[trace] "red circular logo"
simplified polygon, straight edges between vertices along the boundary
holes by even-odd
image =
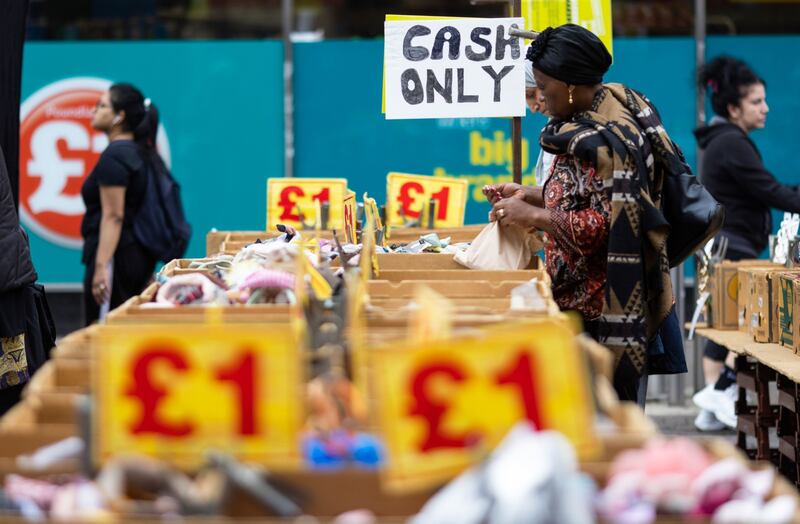
[[[91,128],[93,108],[100,97],[113,83],[105,79],[84,77],[62,80],[41,88],[25,100],[21,108],[20,143],[20,218],[25,225],[44,239],[59,245],[79,249],[82,245],[80,227],[85,208],[81,195],[81,187],[108,143],[107,135]],[[168,149],[163,129],[159,129],[159,150]]]

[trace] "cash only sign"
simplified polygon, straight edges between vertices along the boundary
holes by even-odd
[[[511,28],[524,28],[523,18],[501,18],[497,19],[451,19],[389,20],[385,21],[386,119],[516,117],[525,115],[524,86],[524,53],[522,39],[510,35]]]

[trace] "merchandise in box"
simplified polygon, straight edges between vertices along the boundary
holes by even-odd
[[[780,277],[785,274],[798,274],[797,270],[793,272],[782,268],[778,269],[770,268],[755,268],[747,270],[750,274],[752,293],[750,297],[750,310],[749,314],[750,332],[756,342],[765,343],[780,343],[779,305],[781,292]]]
[[[741,288],[738,273],[739,268],[743,267],[764,266],[776,266],[765,260],[745,260],[736,262],[730,261],[723,261],[714,265],[709,283],[709,290],[711,294],[711,313],[710,318],[712,327],[716,329],[729,330],[741,329],[747,331],[745,322],[737,300]]]
[[[779,342],[784,346],[797,352],[800,348],[800,335],[797,331],[797,327],[795,323],[794,314],[795,310],[800,311],[798,303],[800,300],[800,272],[786,272],[780,276],[779,283],[778,306],[778,316]]]

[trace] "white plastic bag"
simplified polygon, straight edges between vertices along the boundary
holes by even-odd
[[[491,222],[483,229],[466,250],[460,251],[454,257],[455,261],[462,265],[471,269],[486,270],[512,270],[525,269],[530,265],[532,254],[526,231],[514,226],[501,226],[496,222]]]

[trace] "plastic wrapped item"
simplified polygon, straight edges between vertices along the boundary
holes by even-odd
[[[579,472],[574,451],[568,441],[559,433],[548,431],[538,433],[527,423],[520,423],[510,432],[485,463],[469,470],[450,483],[432,498],[412,520],[412,524],[449,524],[455,522],[466,524],[489,522],[496,524],[540,524],[558,522],[577,524],[589,524],[595,521],[592,506],[595,489],[592,480]]]
[[[237,253],[232,262],[234,266],[248,260],[256,260],[261,267],[276,268],[288,268],[293,265],[296,258],[302,249],[301,246],[295,243],[275,242],[269,242],[271,243],[251,244],[243,248]]]
[[[303,439],[302,446],[308,467],[317,470],[339,469],[351,465],[368,469],[377,469],[383,462],[383,447],[378,438],[370,434],[358,432],[354,433],[343,430],[338,430],[325,435],[308,433]]]
[[[532,252],[527,240],[525,231],[514,226],[501,226],[496,222],[490,222],[478,235],[467,249],[456,253],[454,260],[460,264],[471,269],[488,270],[517,270],[526,268],[531,264]]]
[[[295,284],[295,276],[291,273],[282,270],[264,269],[260,269],[247,277],[239,286],[240,289],[292,289]]]
[[[609,522],[640,523],[654,523],[657,514],[662,513],[704,518],[712,517],[712,522],[738,523],[753,522],[787,523],[793,520],[796,502],[794,498],[764,502],[773,488],[775,475],[772,469],[753,471],[743,462],[734,458],[717,462],[698,444],[683,437],[671,440],[655,439],[647,443],[643,449],[626,451],[618,456],[611,467],[609,483],[597,500],[597,512]],[[769,518],[763,517],[767,511],[771,512]]]
[[[790,242],[797,236],[800,225],[800,215],[786,212],[782,221],[776,237],[772,255],[772,262],[779,264],[786,264],[790,254]]]
[[[112,521],[112,516],[106,507],[106,502],[102,493],[94,483],[86,480],[82,480],[64,486],[57,491],[50,509],[50,518],[55,521],[89,522]]]
[[[172,277],[160,287],[156,295],[156,303],[162,305],[185,305],[208,304],[218,304],[222,305],[231,304],[226,292],[203,274],[193,274],[177,275]]]
[[[545,311],[547,308],[547,303],[541,294],[539,288],[539,280],[535,278],[511,290],[511,298],[510,309],[517,311]]]
[[[196,260],[191,262],[188,267],[191,269],[201,269],[208,270],[212,272],[218,272],[230,270],[234,256],[228,255],[220,255],[210,260],[200,261]]]
[[[33,453],[29,455],[21,455],[17,457],[17,464],[20,468],[31,471],[41,471],[50,468],[70,459],[79,459],[85,448],[85,442],[79,437],[73,436],[59,441],[47,446],[38,449]]]
[[[743,499],[732,500],[721,506],[714,514],[711,523],[718,524],[780,524],[793,522],[796,510],[796,500],[794,496],[784,495],[775,498],[766,503],[758,499]]]
[[[14,474],[6,475],[4,488],[6,496],[21,505],[24,501],[32,502],[39,508],[48,511],[60,487],[58,484],[53,483],[43,480],[29,478]]]

